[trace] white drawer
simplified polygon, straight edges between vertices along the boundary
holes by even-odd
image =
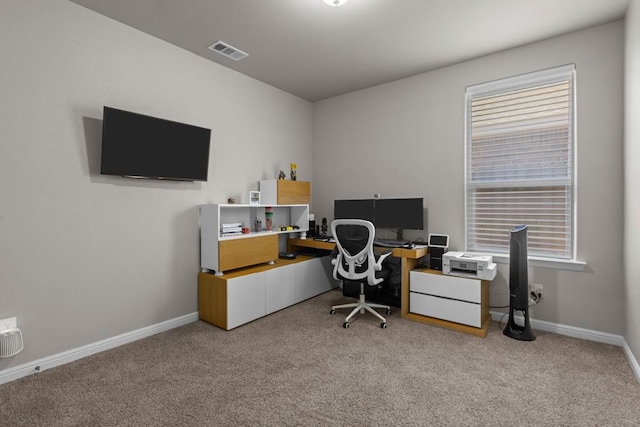
[[[410,292],[409,311],[416,314],[428,316],[480,328],[482,325],[481,312],[481,308],[480,304],[471,303],[417,293]]]
[[[227,329],[231,329],[259,318],[265,316],[265,272],[259,272],[227,279],[226,284]]]
[[[410,278],[409,287],[410,291],[430,295],[438,296],[476,303],[481,303],[481,280],[477,279],[467,278],[437,274],[428,273],[417,271],[410,271]]]

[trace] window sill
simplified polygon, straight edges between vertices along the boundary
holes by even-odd
[[[549,268],[554,269],[572,271],[582,271],[586,268],[587,264],[586,262],[574,260],[556,259],[552,259],[532,256],[528,256],[528,267],[534,267]],[[481,255],[489,255],[493,257],[493,262],[500,264],[509,264],[509,255],[500,253],[484,253],[465,252],[465,253]]]

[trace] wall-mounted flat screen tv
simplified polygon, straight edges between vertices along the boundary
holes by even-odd
[[[122,176],[136,178],[146,178],[191,181],[207,181],[208,173],[211,130],[206,128],[104,106],[103,121],[101,174]]]

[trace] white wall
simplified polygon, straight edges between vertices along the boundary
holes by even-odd
[[[318,218],[333,218],[333,200],[343,198],[369,198],[379,192],[384,197],[424,196],[428,214],[428,230],[407,235],[426,237],[429,231],[450,234],[452,249],[464,249],[464,94],[466,86],[574,62],[577,69],[577,144],[578,148],[577,229],[577,258],[589,264],[583,273],[531,267],[530,280],[544,285],[545,301],[531,311],[532,318],[614,334],[622,334],[624,329],[624,292],[622,266],[622,208],[623,50],[624,25],[619,21],[548,40],[327,100],[314,104],[313,191],[313,210]],[[508,305],[508,265],[500,265],[498,276],[491,284],[491,305]]]
[[[197,275],[199,268],[198,204],[224,203],[229,195],[247,203],[249,190],[257,190],[259,179],[275,178],[279,169],[288,170],[289,162],[298,162],[298,180],[311,179],[312,104],[218,65],[65,0],[3,0],[0,9],[0,318],[16,315],[25,340],[25,350],[12,359],[0,359],[0,371],[197,311]],[[144,181],[99,175],[102,107],[107,105],[212,128],[209,182],[203,183]]]
[[[640,101],[640,3],[636,1],[631,1],[626,17],[625,84],[625,104],[624,165],[625,175],[624,186],[625,190],[624,233],[626,324],[625,339],[636,358],[640,358],[640,273],[637,256],[640,251],[640,167]]]

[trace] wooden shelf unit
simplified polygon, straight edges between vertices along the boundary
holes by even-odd
[[[208,204],[200,206],[201,262],[201,268],[211,270],[221,274],[225,271],[275,261],[278,257],[279,235],[308,231],[309,206],[300,204],[290,205],[257,205],[235,204]],[[221,235],[221,225],[226,223],[240,223],[242,227],[247,227],[251,231],[245,234]],[[268,207],[273,212],[272,231],[266,230],[265,212]],[[262,221],[262,227],[261,231],[255,231],[254,222],[256,218]],[[280,230],[280,227],[296,227],[289,230]]]

